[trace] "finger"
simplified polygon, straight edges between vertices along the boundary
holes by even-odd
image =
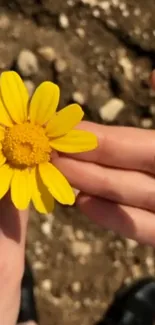
[[[0,202],[0,275],[1,273],[0,282],[0,301],[1,299],[0,308],[0,324],[15,324],[15,320],[17,319],[19,307],[20,297],[21,281],[23,274],[24,268],[25,246],[26,233],[28,217],[28,211],[17,211],[13,205],[8,194]]]
[[[94,222],[102,226],[106,229],[112,230],[122,235],[136,240],[139,242],[151,245],[155,245],[155,218],[154,214],[148,211],[126,206],[116,204],[110,202],[110,201],[87,196],[83,194],[80,194],[77,200],[77,204],[80,208],[82,212],[86,215]]]
[[[55,164],[67,178],[73,187],[77,189],[90,195],[98,196],[104,198],[120,203],[128,205],[147,209],[155,211],[155,179],[148,174],[141,173],[137,171],[130,171],[110,168],[101,166],[91,163],[79,161],[65,157],[61,157],[56,160]]]
[[[87,130],[93,132],[97,135],[99,143],[98,148],[90,152],[72,155],[72,157],[77,159],[89,161],[110,166],[121,167],[119,168],[147,171],[153,173],[155,172],[155,132],[152,130],[146,130],[126,127],[104,126],[89,122],[82,122],[77,128]]]
[[[5,260],[5,266],[9,267],[13,269],[13,266],[16,266],[16,270],[22,275],[24,265],[25,249],[26,234],[27,230],[28,216],[28,210],[22,211],[18,211],[13,205],[8,194],[0,201],[0,227],[1,231],[0,232],[0,255],[1,257],[0,262],[2,265]]]

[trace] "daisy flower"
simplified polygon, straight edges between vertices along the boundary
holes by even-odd
[[[45,213],[52,211],[55,199],[62,204],[72,205],[75,201],[75,196],[73,190],[67,180],[57,168],[52,163],[52,151],[55,150],[59,152],[69,153],[82,152],[92,150],[97,147],[97,139],[95,135],[89,132],[73,129],[81,120],[84,114],[80,106],[76,104],[69,105],[60,111],[56,113],[60,93],[59,88],[56,84],[48,81],[43,82],[36,90],[31,98],[29,98],[28,92],[20,76],[15,71],[8,71],[2,73],[0,77],[0,199],[10,190],[12,202],[16,208],[21,210],[26,209],[31,201],[38,212]]]

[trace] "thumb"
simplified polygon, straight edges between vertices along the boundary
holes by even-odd
[[[0,263],[7,258],[8,264],[12,263],[15,259],[16,261],[16,267],[18,262],[23,263],[24,263],[25,249],[25,245],[27,229],[28,217],[29,212],[28,210],[20,211],[16,209],[11,201],[10,196],[8,193],[0,202]]]
[[[10,199],[9,193],[0,201],[0,324],[6,325],[15,324],[18,316],[19,307],[20,299],[20,294],[21,282],[24,270],[25,252],[25,247],[27,228],[29,210],[21,211],[17,210],[13,205]]]

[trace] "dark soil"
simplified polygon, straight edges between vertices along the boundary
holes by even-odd
[[[10,1],[0,0],[0,71],[17,67],[17,59],[21,50],[28,49],[34,53],[38,61],[38,72],[24,79],[36,86],[42,81],[48,79],[58,83],[61,88],[61,107],[74,100],[76,92],[80,94],[87,119],[102,123],[155,128],[155,94],[150,89],[149,81],[150,73],[155,65],[155,9],[154,0],[124,0],[120,1],[116,0],[67,0],[16,0]],[[155,273],[154,260],[154,251],[151,247],[141,246],[132,241],[120,238],[111,232],[105,232],[92,224],[74,208],[63,208],[58,205],[56,210],[52,216],[39,216],[33,212],[30,221],[28,239],[28,255],[32,264],[36,281],[36,295],[41,325],[95,325],[105,311],[115,292],[123,283],[128,283],[136,278]],[[101,119],[100,108],[114,96],[124,101],[124,109],[110,121]],[[55,57],[50,59],[40,54],[40,48],[51,47],[55,52]],[[61,23],[63,13],[67,19],[68,24],[65,29]],[[62,62],[64,67],[60,69]]]

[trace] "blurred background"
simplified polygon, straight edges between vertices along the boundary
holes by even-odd
[[[155,93],[150,88],[149,79],[150,73],[155,65],[155,5],[154,0],[21,0],[0,0],[0,72],[6,69],[14,69],[20,73],[31,95],[40,82],[48,79],[58,83],[61,88],[61,98],[60,107],[75,101],[82,105],[85,111],[87,119],[106,124],[125,125],[144,128],[155,128]],[[42,325],[94,325],[101,316],[111,300],[115,291],[124,283],[129,283],[134,279],[148,275],[155,275],[154,252],[153,248],[139,245],[135,241],[121,238],[111,232],[105,232],[92,224],[74,208],[64,208],[57,206],[53,214],[45,216],[39,216],[32,211],[29,228],[27,252],[31,261],[36,280],[36,286],[35,291]]]

